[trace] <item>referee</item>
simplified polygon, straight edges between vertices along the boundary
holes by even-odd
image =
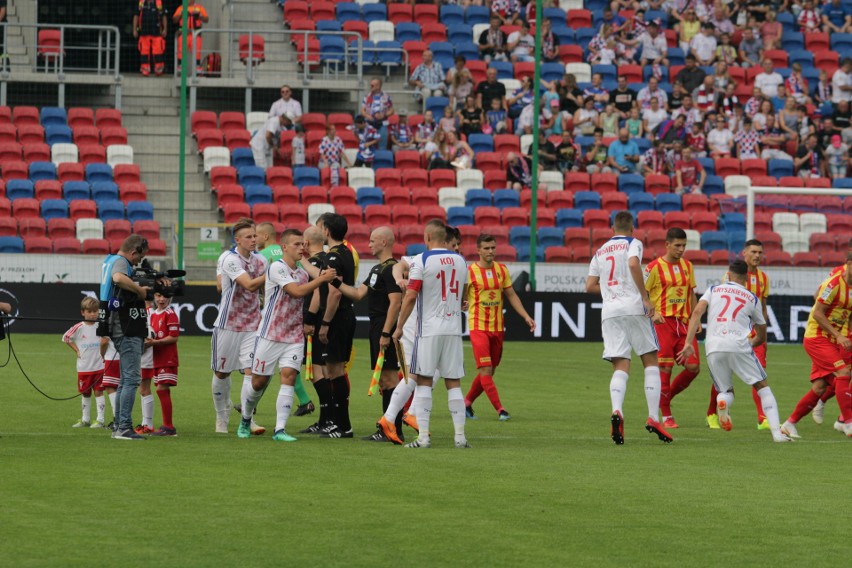
[[[370,368],[374,370],[380,353],[384,348],[384,362],[381,372],[379,383],[382,393],[383,412],[387,411],[394,391],[399,381],[399,364],[394,344],[390,340],[392,334],[395,330],[402,299],[402,293],[393,276],[393,267],[398,261],[392,257],[394,237],[391,229],[383,226],[375,229],[371,234],[369,244],[372,253],[380,261],[372,269],[366,279],[357,289],[344,284],[338,287],[343,296],[357,302],[367,296],[370,325],[369,337],[370,347]],[[380,427],[375,433],[362,439],[379,442],[391,441]],[[402,433],[402,410],[395,417],[396,432]]]
[[[326,371],[322,344],[319,339],[320,328],[318,318],[324,315],[327,302],[329,284],[323,284],[315,290],[310,300],[305,302],[304,324],[312,333],[313,345],[316,349],[313,353],[313,384],[318,396],[320,409],[318,421],[299,432],[305,434],[321,434],[323,428],[327,427],[333,423],[332,411],[332,386]],[[306,229],[304,233],[304,240],[309,256],[306,262],[319,270],[325,269],[326,254],[324,250],[325,236],[315,225]]]
[[[335,269],[340,280],[334,281],[328,291],[327,303],[320,322],[319,338],[323,348],[327,376],[331,379],[332,393],[332,424],[322,430],[321,438],[350,438],[354,436],[351,425],[348,408],[350,391],[349,381],[345,373],[345,367],[351,357],[356,321],[351,299],[342,296],[334,282],[355,286],[355,262],[351,251],[344,241],[348,228],[347,220],[339,214],[325,213],[318,219],[317,226],[323,234],[329,248],[326,257],[326,268]]]

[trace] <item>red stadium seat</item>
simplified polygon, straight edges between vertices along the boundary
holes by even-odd
[[[770,59],[773,63],[774,67],[784,68],[788,67],[788,56],[787,52],[783,50],[776,49],[774,50],[765,50],[763,53],[763,58]]]
[[[840,61],[838,52],[824,50],[820,51],[814,52],[814,68],[827,71],[829,77],[833,76],[833,73],[839,66]]]
[[[10,123],[6,124],[0,124],[0,144],[15,143],[18,141],[17,134],[17,127],[13,124]]]
[[[804,34],[805,46],[807,50],[815,53],[821,51],[825,51],[830,50],[830,38],[828,33],[824,32],[812,32]]]
[[[554,227],[556,219],[556,210],[548,207],[539,207],[537,211],[537,224],[539,228],[544,227]]]
[[[44,128],[40,125],[30,125],[26,124],[18,126],[18,140],[22,145],[27,144],[40,144],[45,142]]]
[[[300,0],[289,0],[284,3],[283,13],[284,23],[297,20],[308,19],[309,13],[308,3]]]
[[[127,145],[128,141],[128,137],[127,130],[122,127],[110,127],[101,129],[101,137],[103,145],[106,147],[113,145]]]
[[[26,219],[21,219],[18,223],[18,232],[22,238],[37,237],[46,237],[47,225],[45,220],[41,218],[28,218]]]
[[[667,230],[673,228],[689,229],[691,223],[690,214],[683,211],[671,211],[664,214],[664,228]]]
[[[754,229],[755,233],[772,232],[772,214],[768,213],[757,213],[756,211],[754,218]]]
[[[792,266],[793,262],[790,253],[783,251],[766,251],[765,254],[766,264],[773,267],[784,266]]]
[[[48,235],[51,239],[55,239],[67,237],[74,237],[76,233],[76,224],[74,220],[69,218],[55,218],[48,220],[47,225]]]
[[[303,113],[301,123],[307,132],[317,132],[325,136],[325,130],[327,122],[326,116],[321,113]]]
[[[219,114],[219,127],[223,132],[227,132],[230,130],[246,130],[245,114],[241,112],[226,111]]]
[[[770,230],[762,231],[755,230],[755,237],[763,244],[764,252],[773,251],[781,251],[783,247],[782,244],[782,240],[780,235]]]
[[[30,237],[24,237],[24,245],[26,253],[39,254],[48,254],[53,252],[53,240],[45,236],[32,236]]]
[[[689,261],[696,265],[706,265],[710,264],[710,260],[709,255],[706,251],[700,250],[688,250],[684,252],[684,258]]]
[[[393,3],[387,5],[387,14],[388,20],[394,24],[398,24],[402,22],[410,22],[414,21],[413,7],[409,4]]]
[[[497,170],[493,171],[484,172],[484,187],[492,191],[500,189],[504,189],[508,187],[506,172]]]
[[[11,142],[0,145],[0,163],[12,161],[20,161],[22,158],[22,145],[16,142]],[[6,177],[4,171],[4,178]]]
[[[592,190],[602,194],[608,192],[614,192],[618,191],[618,178],[616,174],[598,173],[591,175],[591,186]]]
[[[54,240],[53,245],[53,250],[54,254],[81,254],[81,244],[79,240],[75,238],[67,238],[59,238]]]
[[[281,208],[290,205],[298,205],[300,202],[300,193],[298,187],[291,185],[277,185],[272,187],[273,195],[273,202]]]
[[[160,238],[160,226],[158,222],[154,220],[139,220],[133,223],[133,232],[140,235],[149,240]]]
[[[96,126],[80,126],[73,129],[73,137],[74,143],[78,145],[96,144],[100,144],[100,131]]]
[[[809,240],[809,249],[815,253],[834,252],[836,245],[834,235],[830,233],[815,233],[810,235]]]
[[[529,213],[527,209],[522,207],[507,207],[502,210],[502,224],[509,227],[516,226],[523,226],[529,224]]]
[[[412,224],[410,225],[404,225],[399,227],[398,231],[400,243],[404,245],[423,243],[424,227],[418,224]]]
[[[357,33],[361,36],[362,40],[369,40],[369,28],[367,23],[359,20],[349,21],[344,22],[342,28],[344,32],[350,32]]]
[[[628,83],[644,83],[643,70],[640,65],[630,65],[619,65],[617,69],[617,73],[619,77],[624,76],[626,77]]]
[[[355,190],[348,186],[338,186],[331,188],[329,195],[330,203],[337,208],[341,206],[352,205],[357,205],[357,198]]]
[[[246,130],[232,129],[224,132],[225,145],[231,151],[238,148],[250,148],[251,134]]]
[[[40,180],[35,183],[35,196],[37,200],[42,201],[48,199],[62,199],[62,191],[61,182],[54,180]]]
[[[575,191],[589,191],[591,187],[591,182],[589,174],[582,172],[571,172],[564,174],[564,186],[566,190]]]
[[[122,114],[120,110],[105,108],[100,108],[95,111],[95,120],[98,127],[102,129],[110,127],[118,127],[122,126]]]
[[[69,215],[72,220],[76,221],[83,218],[97,218],[97,204],[92,200],[78,200],[70,201],[69,208]]]
[[[257,34],[250,35],[244,34],[239,37],[239,57],[241,62],[255,66],[264,61],[265,61],[265,45],[264,36]]]
[[[420,215],[419,220],[421,224],[427,223],[431,220],[437,219],[446,222],[446,210],[439,205],[425,205],[420,207]]]
[[[79,163],[86,165],[94,163],[106,163],[106,147],[99,145],[88,145],[86,146],[78,147],[79,157]]]
[[[377,187],[385,188],[388,187],[400,187],[402,171],[400,169],[392,168],[384,168],[376,170],[375,175],[375,183]]]
[[[13,108],[12,117],[13,122],[19,129],[21,125],[35,125],[40,126],[40,119],[39,110],[33,106],[17,106]]]
[[[63,183],[70,181],[85,181],[85,165],[78,163],[66,163],[68,162],[59,164],[57,169],[59,181]]]
[[[401,169],[404,173],[413,170],[421,170],[421,158],[419,152],[412,150],[406,150],[402,151],[395,152],[395,164],[397,168]],[[428,172],[424,175],[428,180]],[[421,171],[426,172],[426,169]]]
[[[388,187],[384,188],[385,204],[392,206],[392,207],[405,206],[411,205],[411,191],[408,185],[404,187],[400,186],[398,187]]]
[[[26,162],[21,161],[19,159],[12,161],[4,161],[0,160],[0,170],[2,170],[3,179],[7,181],[21,179],[28,179],[29,175],[28,166]]]
[[[585,228],[592,229],[605,229],[610,227],[610,212],[600,209],[588,209],[583,212],[583,223]]]
[[[119,184],[120,200],[126,204],[132,201],[147,201],[147,189],[145,184],[141,182],[124,182]]]
[[[499,262],[514,262],[517,258],[517,253],[516,249],[512,245],[504,244],[498,244],[495,251],[495,260]]]
[[[555,209],[569,209],[573,207],[573,192],[564,190],[562,191],[548,191],[546,194],[546,203],[548,207]]]
[[[512,152],[516,153],[520,152],[520,139],[518,136],[511,134],[498,134],[493,138],[494,146],[494,151],[500,154],[507,154],[508,152]]]
[[[105,255],[110,254],[110,242],[106,239],[85,239],[82,244],[82,254],[90,254]]]
[[[281,217],[281,222],[287,226],[291,226],[295,223],[302,223],[307,221],[307,206],[303,204],[293,204],[280,207]]]
[[[502,161],[502,155],[496,152],[481,152],[476,154],[475,160],[476,168],[483,172],[492,171],[501,171],[505,170]]]
[[[696,194],[684,194],[682,197],[682,210],[692,214],[700,212],[704,212],[709,210],[709,199],[705,196],[701,194]]]
[[[95,126],[95,116],[94,112],[91,108],[81,107],[73,107],[68,109],[67,114],[67,125],[73,129],[85,126]]]
[[[10,216],[0,216],[0,237],[14,236],[18,236],[18,223],[16,219]],[[1,197],[0,200],[4,200]]]
[[[652,210],[646,210],[637,212],[637,217],[638,227],[643,230],[659,229],[663,229],[663,215],[661,212]]]
[[[162,256],[166,256],[167,252],[166,245],[165,241],[158,238],[148,239],[149,243],[149,248],[148,255],[153,257]]]
[[[449,187],[454,187],[456,184],[456,176],[454,170],[437,169],[429,170],[429,185],[434,188]]]
[[[527,209],[531,209],[532,197],[532,191],[529,189],[525,189],[520,191],[519,195],[520,199],[520,205]],[[544,207],[546,199],[546,191],[537,191],[537,197],[538,207]]]
[[[301,190],[301,201],[304,205],[309,206],[315,204],[321,204],[328,203],[329,196],[326,188],[322,186],[304,186]]]
[[[474,209],[475,221],[476,225],[480,226],[499,225],[501,221],[501,213],[499,207],[481,206]]]
[[[364,215],[365,223],[373,227],[388,225],[391,223],[391,216],[392,210],[390,206],[384,205],[369,205],[364,208]]]
[[[714,213],[707,211],[700,211],[692,214],[692,229],[702,232],[709,231],[716,231],[718,227],[718,216]],[[684,213],[689,214],[685,210]]]
[[[612,238],[613,234],[611,228],[607,227],[608,228],[595,228],[591,229],[591,241],[592,251],[596,250],[605,244],[609,240]]]
[[[13,216],[19,220],[27,218],[40,218],[40,206],[39,201],[33,198],[18,198],[12,202],[12,208]]]
[[[279,220],[279,211],[277,206],[273,203],[258,203],[252,206],[252,218],[257,223],[277,223]]]
[[[359,224],[364,222],[362,208],[356,204],[346,204],[337,206],[335,206],[335,212],[340,215],[346,218],[348,224]]]
[[[572,251],[568,247],[562,246],[552,246],[545,249],[545,262],[564,263],[570,263],[573,259]]]
[[[438,193],[435,188],[427,187],[421,187],[417,188],[413,188],[411,192],[411,200],[412,204],[420,207],[429,206],[437,206],[438,202]]]
[[[710,253],[710,264],[714,266],[728,266],[732,259],[731,253],[727,250],[715,250]]]
[[[243,202],[239,203],[228,203],[223,205],[222,209],[225,223],[233,223],[242,218],[251,216],[251,210],[249,205]]]
[[[398,205],[392,207],[392,216],[394,225],[416,225],[419,220],[419,209],[413,205]]]
[[[590,11],[585,9],[572,9],[567,11],[567,26],[575,29],[588,28],[592,28],[592,15]]]
[[[413,12],[413,21],[419,23],[421,27],[425,24],[435,24],[439,22],[439,10],[436,5],[428,4],[415,4]]]
[[[116,183],[120,185],[123,183],[136,183],[140,182],[141,176],[141,171],[139,166],[135,164],[117,164],[113,169],[113,178]]]
[[[49,146],[44,143],[36,143],[34,144],[23,144],[23,155],[25,163],[40,162],[51,162],[51,151]]]
[[[336,126],[335,127],[337,131],[344,130],[349,126],[353,124],[353,118],[351,114],[345,113],[332,113],[327,116],[326,123]]]
[[[204,129],[196,132],[196,140],[199,154],[203,152],[205,148],[213,146],[224,146],[224,136],[221,130],[217,129]]]
[[[731,175],[740,175],[740,160],[737,158],[717,158],[714,160],[716,175],[723,177]]]
[[[6,106],[0,106],[0,124],[12,124],[12,112],[10,107]]]
[[[131,235],[132,230],[130,222],[123,219],[112,219],[104,222],[104,237],[110,241],[122,240]]]
[[[204,130],[218,130],[218,118],[215,112],[207,111],[197,111],[191,114],[191,131],[195,137],[198,133]]]
[[[846,252],[834,251],[836,252],[826,252],[821,254],[821,266],[828,267],[835,267],[846,263]]]
[[[743,175],[753,178],[756,176],[767,176],[767,164],[765,160],[761,159],[745,159],[741,161],[742,176]]]
[[[567,45],[559,45],[559,58],[561,62],[565,64],[572,63],[583,63],[584,59],[583,48],[578,45]]]
[[[645,191],[653,195],[657,195],[663,193],[671,193],[671,180],[668,176],[660,174],[648,174],[645,178]]]
[[[626,210],[628,206],[628,198],[627,194],[615,191],[617,192],[606,192],[601,195],[601,208],[608,211],[621,210]]]

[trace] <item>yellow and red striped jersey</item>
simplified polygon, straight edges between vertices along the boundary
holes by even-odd
[[[360,256],[358,252],[354,246],[345,239],[342,242],[350,251],[353,257],[354,263],[354,276],[356,283],[358,280],[359,269],[360,261]]]
[[[696,284],[692,262],[682,258],[677,263],[671,263],[660,257],[649,263],[644,270],[646,288],[656,312],[665,317],[674,317],[683,321],[688,320],[691,314],[691,298]]]
[[[504,332],[503,306],[503,290],[513,285],[506,265],[495,262],[491,268],[484,268],[473,262],[468,268],[468,321],[470,331],[477,331]]]
[[[845,280],[843,272],[837,272],[821,284],[817,293],[816,304],[824,304],[826,308],[825,313],[827,318],[834,329],[842,333],[846,333],[846,328],[852,307],[852,290]],[[823,329],[815,319],[812,310],[807,322],[805,338],[824,337],[834,341],[834,337]]]
[[[747,277],[745,285],[748,291],[752,292],[758,299],[765,302],[769,295],[769,289],[770,289],[768,277],[765,272],[764,272],[758,268],[755,272],[749,271]],[[728,281],[727,272],[724,273],[722,280],[723,283]]]

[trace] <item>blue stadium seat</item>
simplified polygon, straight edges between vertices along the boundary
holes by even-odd
[[[34,198],[34,183],[28,179],[13,179],[6,182],[6,197],[11,201],[23,198]]]
[[[396,25],[395,34],[396,40],[401,43],[408,41],[421,41],[421,28],[419,24],[412,22],[401,22]]]
[[[375,42],[368,40],[362,40],[362,47],[363,65],[368,66],[375,65],[379,54],[375,51],[376,46]],[[358,65],[358,57],[359,55],[354,45],[352,45],[350,49],[351,56],[350,57],[350,62],[354,65]],[[351,44],[354,44],[354,40]]]
[[[406,255],[413,256],[426,252],[427,249],[425,244],[420,243],[418,244],[411,244],[406,247]]]
[[[712,175],[707,175],[702,191],[704,195],[708,196],[725,193],[724,180],[720,176]]]
[[[782,33],[781,41],[783,50],[789,52],[796,50],[801,50],[805,48],[804,38],[802,33],[797,31],[788,31]]]
[[[537,237],[538,245],[546,249],[547,247],[554,246],[564,246],[564,230],[558,227],[545,227],[538,229]]]
[[[497,70],[497,79],[514,79],[514,68],[512,63],[504,61],[493,61],[489,63],[489,68],[493,68]]]
[[[558,23],[565,23],[567,20],[567,16],[566,12],[562,9],[557,7],[548,7],[543,9],[543,16],[551,21],[551,25],[558,25]]]
[[[455,44],[472,41],[472,26],[463,23],[458,24],[448,25],[447,30],[447,38],[450,43]]]
[[[605,65],[597,64],[592,66],[592,74],[601,74],[603,80],[605,81],[609,80],[616,81],[617,77],[617,67],[614,65]]]
[[[527,226],[515,226],[510,228],[509,235],[509,241],[511,245],[516,247],[523,246],[529,246],[531,237],[531,229]]]
[[[622,174],[618,176],[618,190],[623,193],[629,194],[641,192],[644,192],[645,188],[644,178],[638,174]]]
[[[90,185],[87,181],[70,181],[63,184],[63,196],[65,200],[69,202],[77,199],[87,200],[91,198]]]
[[[639,148],[640,152],[640,155],[643,154],[650,149],[652,144],[651,140],[644,138],[638,138],[634,140]]]
[[[331,68],[335,68],[339,66],[343,66],[345,62],[345,58],[346,46],[344,40],[341,36],[329,35],[319,35],[320,49],[319,55],[320,62]]]
[[[133,201],[128,203],[126,207],[127,219],[133,223],[140,220],[154,220],[153,206],[150,202],[144,201]]]
[[[726,233],[722,231],[706,231],[701,234],[701,249],[710,252],[718,250],[724,250],[728,248],[728,241]]]
[[[356,193],[356,200],[357,204],[364,208],[370,205],[383,205],[383,192],[381,188],[375,187],[360,187]]]
[[[793,162],[789,160],[771,159],[767,161],[768,171],[768,175],[778,178],[792,176],[794,175]]]
[[[565,75],[565,65],[560,63],[542,63],[540,72],[541,79],[549,82],[558,81]]]
[[[731,212],[729,213],[721,213],[721,221],[719,226],[720,230],[727,232],[745,232],[746,228],[746,219],[744,214],[741,213]]]
[[[576,45],[577,43],[575,31],[572,28],[553,26],[552,31],[559,41],[559,45]]]
[[[453,207],[449,207],[447,213],[447,223],[452,226],[467,225],[474,225],[474,208],[466,206],[455,206]]]
[[[273,198],[272,189],[268,186],[264,184],[253,184],[245,186],[245,201],[248,205],[253,206],[257,204],[273,203]]]
[[[51,147],[57,143],[73,143],[72,129],[66,125],[52,125],[45,127],[45,142]]]
[[[40,112],[40,121],[43,127],[54,126],[58,125],[63,126],[67,126],[67,114],[66,109],[59,107],[43,107]]]
[[[713,159],[708,157],[703,158],[697,158],[700,163],[701,163],[705,170],[708,175],[715,175],[715,163]]]
[[[250,148],[236,148],[231,151],[231,166],[238,169],[238,170],[248,166],[255,166],[254,158]]]
[[[466,61],[476,61],[480,60],[480,53],[478,44],[472,41],[463,41],[455,44],[455,52],[456,56],[463,56]]]
[[[803,67],[808,66],[813,66],[814,62],[814,57],[811,52],[803,49],[788,50],[789,63],[791,66],[795,63],[800,63]]]
[[[583,211],[590,209],[601,209],[601,201],[600,194],[595,191],[580,191],[575,193],[574,198],[574,208],[578,210]]]
[[[69,208],[68,203],[64,200],[45,200],[41,202],[41,217],[47,221],[54,218],[67,218],[69,214]]]
[[[832,180],[832,187],[842,189],[852,189],[852,178],[837,178]]]
[[[654,196],[651,194],[643,191],[629,194],[628,197],[628,208],[632,211],[636,212],[650,210],[654,210]]]
[[[265,172],[262,168],[255,166],[247,166],[238,168],[237,172],[238,178],[238,183],[244,187],[251,185],[257,185],[265,183]]]
[[[501,189],[495,191],[493,195],[494,202],[494,206],[502,210],[503,209],[509,207],[520,207],[520,198],[517,191],[509,189]]]
[[[475,154],[482,152],[494,152],[494,147],[492,135],[477,133],[469,135],[468,139],[468,143]]]
[[[319,169],[315,167],[305,166],[299,166],[293,169],[293,184],[300,188],[310,185],[317,186],[321,184],[321,177]]]
[[[100,182],[95,182],[91,184],[91,199],[96,201],[107,200],[119,200],[119,187],[115,182],[109,181],[102,181]]]
[[[403,58],[402,43],[395,41],[379,41],[377,44],[377,52],[376,65],[381,66],[386,68],[386,72],[390,73],[393,69],[401,66],[403,62]]]
[[[455,50],[453,44],[446,42],[431,42],[429,45],[429,49],[433,54],[433,59],[441,64],[444,69],[448,69],[454,65],[454,56]]]
[[[844,52],[849,53],[852,49],[852,33],[833,33],[830,37],[831,46],[832,50],[842,53]]]
[[[390,168],[394,168],[394,155],[392,151],[388,150],[377,150],[374,154],[374,158],[372,166],[374,170]]]
[[[466,205],[471,208],[482,207],[492,207],[492,194],[490,190],[486,189],[468,189],[465,196]]]
[[[527,243],[526,245],[522,245],[516,246],[517,256],[517,262],[528,262],[530,259],[530,247]],[[544,247],[538,246],[536,248],[536,260],[539,262],[544,262]]]
[[[5,237],[0,237],[0,253],[24,253],[24,242],[22,238],[15,236],[7,236]]]
[[[575,30],[576,36],[576,44],[583,46],[587,46],[589,42],[593,39],[596,34],[596,30],[593,28],[580,28]]]
[[[653,75],[654,70],[653,66],[648,65],[643,68],[643,79],[646,83]],[[660,83],[670,83],[670,78],[669,71],[667,67],[661,67],[660,69],[662,77],[660,79]]]
[[[680,65],[685,65],[685,55],[683,50],[679,48],[668,48],[667,53],[667,58],[671,66]]]
[[[29,167],[29,178],[34,182],[45,180],[57,180],[57,174],[56,165],[51,162],[32,162]]]
[[[342,32],[342,23],[337,20],[321,20],[316,22],[317,31],[334,32]]]
[[[121,220],[125,219],[125,207],[123,202],[119,200],[103,200],[101,201],[97,201],[98,214],[98,218],[105,222],[112,220]]]
[[[449,104],[449,99],[446,97],[439,96],[437,97],[428,97],[425,102],[425,111],[432,111],[434,117],[443,117],[444,110]]]
[[[746,238],[746,233],[743,229],[742,231],[726,231],[727,235],[727,246],[729,250],[734,251],[738,251],[743,250]]]
[[[790,13],[786,12],[782,12],[777,15],[777,21],[782,24],[783,28],[785,32],[797,31],[798,27],[795,16]]]
[[[362,6],[363,20],[368,23],[376,21],[387,21],[387,9],[384,4],[374,3],[372,4],[366,4]]]
[[[667,13],[663,11],[653,10],[648,10],[645,14],[645,22],[658,21],[663,29],[668,27],[669,17]]]
[[[669,194],[663,193],[656,196],[656,210],[664,213],[672,211],[681,211],[682,209],[681,195],[670,193]]]
[[[490,8],[486,6],[474,6],[472,5],[467,7],[465,14],[465,22],[472,26],[478,24],[486,24],[490,23]],[[474,39],[478,42],[478,37]]]
[[[86,164],[85,171],[86,180],[91,184],[92,183],[103,181],[113,181],[113,174],[112,167],[107,164],[97,163]]]
[[[444,5],[440,7],[440,13],[439,22],[443,24],[449,28],[449,26],[459,24],[464,24],[465,20],[464,9],[458,5]]]
[[[361,10],[360,5],[354,2],[342,2],[337,4],[336,5],[336,12],[337,20],[341,22],[354,21],[361,21]]]
[[[556,227],[560,229],[573,228],[581,228],[583,225],[583,212],[575,209],[561,209],[556,211]]]

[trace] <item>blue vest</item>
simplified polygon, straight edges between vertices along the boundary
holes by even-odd
[[[116,286],[111,277],[115,263],[120,260],[126,262],[126,274],[130,277],[133,273],[133,267],[127,259],[119,255],[110,254],[105,258],[102,269],[102,275],[100,291],[100,301],[106,301],[115,296]]]

